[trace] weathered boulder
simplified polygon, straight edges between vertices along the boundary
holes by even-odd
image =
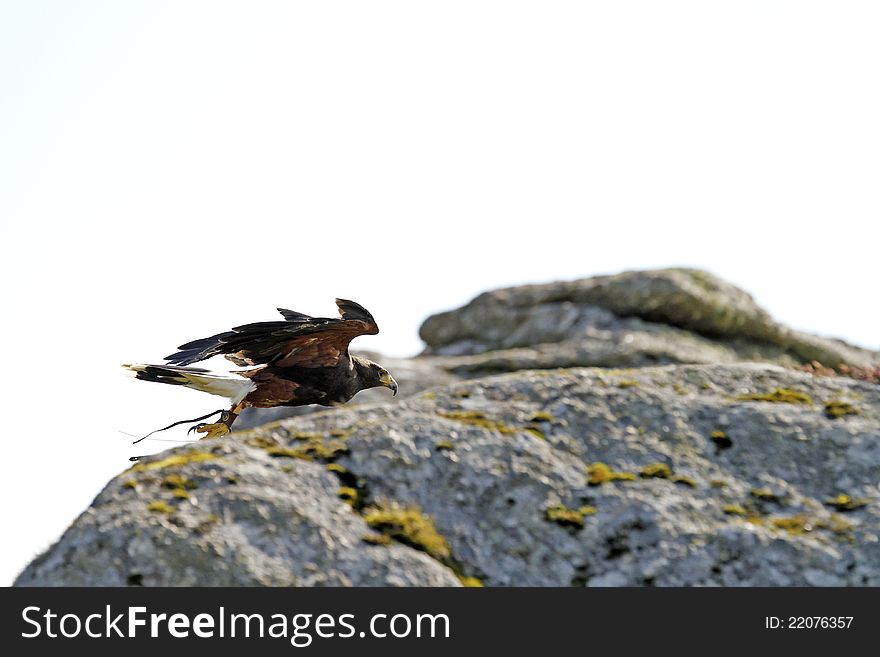
[[[428,317],[419,333],[428,346],[425,354],[472,357],[460,363],[450,362],[449,369],[459,372],[494,371],[563,366],[640,366],[645,364],[750,361],[757,360],[795,366],[815,360],[833,368],[843,363],[864,367],[880,360],[877,353],[851,346],[838,340],[817,337],[784,327],[775,321],[745,292],[704,271],[685,268],[630,272],[571,281],[498,289],[480,295],[462,308]]]
[[[113,480],[54,546],[25,569],[17,585],[116,584],[386,584],[449,585],[479,581],[489,585],[880,585],[880,386],[845,378],[813,376],[769,365],[715,364],[614,370],[586,369],[527,371],[449,384],[396,403],[342,408],[290,419],[153,456]]]
[[[51,550],[33,562],[18,579],[16,585],[88,586],[158,585],[163,586],[417,585],[434,586],[459,584],[450,571],[423,553],[398,545],[370,545],[362,537],[375,533],[338,496],[338,478],[319,465],[298,459],[279,459],[238,439],[167,451],[115,477]]]

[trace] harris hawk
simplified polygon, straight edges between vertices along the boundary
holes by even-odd
[[[219,334],[180,345],[179,351],[166,357],[167,365],[124,364],[137,379],[183,386],[204,392],[229,398],[232,405],[230,410],[215,411],[221,413],[220,422],[209,424],[201,423],[192,429],[208,438],[220,437],[229,433],[236,418],[247,407],[266,408],[280,406],[300,406],[313,404],[332,406],[346,403],[361,390],[381,386],[388,387],[395,396],[399,386],[384,367],[367,359],[349,355],[348,346],[356,336],[377,334],[379,329],[371,314],[359,304],[349,300],[335,299],[341,317],[335,318],[314,317],[278,307],[284,320],[245,324]],[[220,354],[245,369],[220,374],[187,366]]]

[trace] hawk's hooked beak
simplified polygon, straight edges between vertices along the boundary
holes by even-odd
[[[398,390],[398,384],[390,374],[386,373],[381,375],[379,379],[380,384],[390,389],[395,397]]]

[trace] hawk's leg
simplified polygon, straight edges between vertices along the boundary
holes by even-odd
[[[206,434],[199,439],[208,439],[222,437],[230,433],[232,425],[238,416],[245,407],[244,403],[239,403],[230,410],[222,413],[219,422],[210,424],[201,423],[193,427],[188,431]]]

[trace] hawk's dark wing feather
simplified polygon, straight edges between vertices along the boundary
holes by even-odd
[[[272,364],[279,367],[317,367],[334,366],[347,355],[348,346],[352,339],[360,335],[378,333],[378,327],[369,312],[357,303],[337,298],[336,302],[342,318],[317,318],[284,309],[279,309],[286,321],[257,322],[236,327],[229,331],[181,345],[178,352],[164,359],[176,365],[188,365],[220,354],[239,365]]]
[[[313,317],[294,311],[282,308],[277,308],[278,312],[283,316],[285,320],[295,322],[302,322],[311,320],[315,319]]]

